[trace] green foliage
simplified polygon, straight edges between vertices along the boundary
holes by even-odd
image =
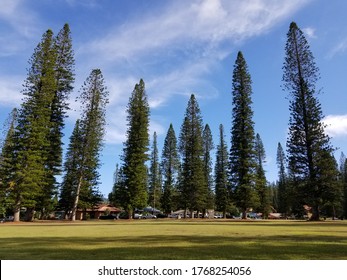
[[[159,160],[157,142],[157,135],[154,131],[153,138],[152,148],[150,160],[149,176],[148,205],[149,205],[155,208],[160,208],[160,199],[162,194],[161,185],[162,184]]]
[[[319,220],[321,206],[328,201],[335,200],[334,195],[336,187],[337,172],[335,163],[333,157],[333,149],[330,143],[330,139],[324,132],[324,126],[321,120],[323,117],[321,106],[318,100],[315,85],[319,76],[318,69],[314,61],[314,58],[307,41],[302,31],[297,27],[296,23],[292,22],[287,35],[287,41],[285,49],[286,56],[283,68],[284,72],[283,76],[284,88],[289,91],[291,96],[290,107],[289,134],[287,142],[288,157],[291,180],[295,183],[293,193],[297,194],[301,199],[301,203],[311,205],[313,210],[312,220]]]
[[[246,214],[247,208],[255,207],[257,203],[257,194],[255,190],[255,170],[256,164],[255,160],[254,141],[255,140],[254,131],[253,112],[251,107],[252,103],[251,94],[252,94],[251,81],[251,77],[248,71],[248,67],[242,53],[239,52],[234,66],[232,86],[232,94],[233,98],[232,102],[233,106],[232,113],[232,118],[230,160],[230,180],[232,188],[234,192],[234,198],[236,205],[243,211],[243,218],[246,218]]]
[[[65,166],[65,174],[61,192],[65,196],[61,196],[61,201],[64,201],[65,207],[70,207],[71,200],[73,203],[71,218],[75,219],[77,209],[80,208],[84,209],[92,206],[101,201],[101,196],[97,188],[99,176],[98,169],[100,165],[100,154],[103,144],[103,138],[105,134],[106,116],[106,106],[108,102],[108,92],[104,83],[104,79],[100,69],[93,69],[81,89],[80,95],[78,99],[81,104],[81,119],[77,121],[71,138]]]
[[[180,135],[179,150],[181,154],[182,162],[182,176],[179,188],[180,188],[180,195],[184,209],[197,210],[203,210],[205,209],[208,192],[203,160],[204,153],[202,136],[203,130],[202,119],[199,106],[194,95],[192,94],[188,102],[184,120],[181,129]]]
[[[15,129],[17,125],[17,110],[15,107],[11,112],[8,118],[5,122],[4,131],[6,134],[5,138],[1,146],[0,155],[0,214],[6,215],[4,214],[9,211],[12,212],[12,210],[14,203],[13,193],[15,169],[15,152],[16,146]]]
[[[124,203],[126,204],[126,208],[131,214],[135,208],[141,208],[145,207],[148,200],[147,187],[147,168],[145,164],[148,159],[149,133],[149,107],[145,90],[145,83],[141,78],[140,83],[136,84],[128,103],[127,112],[127,121],[128,125],[127,134],[127,139],[124,144],[123,155],[123,170],[125,179],[124,186],[126,189],[121,192],[126,193],[125,199],[127,199]]]
[[[177,186],[179,169],[180,165],[179,158],[178,154],[177,141],[174,129],[171,123],[165,138],[164,143],[162,154],[161,168],[163,176],[163,191],[161,201],[162,208],[165,213],[169,213],[172,211],[177,209],[177,200],[174,199],[177,198]]]
[[[268,187],[264,169],[263,165],[266,157],[265,152],[264,146],[261,139],[259,134],[257,132],[255,140],[255,145],[254,149],[255,149],[257,163],[256,168],[256,176],[255,187],[258,194],[259,200],[259,205],[257,208],[257,212],[261,212],[263,215],[263,219],[267,219],[268,215],[270,212],[270,190]]]
[[[277,152],[277,164],[279,171],[278,170],[278,175],[279,177],[277,186],[278,188],[278,207],[277,211],[286,215],[288,213],[289,209],[289,196],[288,181],[286,171],[286,160],[285,153],[282,147],[281,143],[278,143]]]
[[[206,198],[204,209],[210,209],[214,207],[213,200],[214,202],[214,196],[212,188],[213,186],[212,164],[211,152],[214,148],[212,133],[208,124],[206,124],[203,131],[203,160],[204,168],[205,180],[207,189],[205,190],[206,194]]]
[[[220,140],[217,146],[216,158],[215,167],[215,206],[217,211],[222,211],[225,218],[226,216],[226,212],[229,207],[231,199],[231,193],[230,186],[228,180],[228,156],[227,145],[224,139],[225,138],[224,133],[224,129],[221,123],[219,127],[220,136]]]

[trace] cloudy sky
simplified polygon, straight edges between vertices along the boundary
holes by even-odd
[[[73,102],[82,84],[93,68],[101,68],[110,94],[110,103],[107,109],[108,128],[102,158],[100,190],[106,195],[111,191],[114,170],[122,150],[122,144],[125,139],[126,119],[125,109],[134,86],[140,79],[144,79],[151,109],[151,136],[156,130],[160,152],[170,122],[172,122],[178,137],[189,95],[196,94],[202,113],[204,122],[210,125],[216,144],[218,140],[218,127],[221,122],[225,126],[226,139],[230,139],[231,117],[231,77],[237,52],[241,49],[248,64],[253,83],[253,103],[255,130],[260,134],[265,146],[267,157],[266,167],[268,181],[277,180],[276,151],[278,142],[285,146],[289,115],[287,93],[281,90],[282,69],[286,36],[291,21],[295,21],[305,33],[321,73],[321,78],[317,86],[321,90],[320,99],[327,126],[326,132],[332,137],[332,144],[338,148],[336,155],[338,160],[341,152],[347,153],[347,85],[346,81],[347,67],[347,1],[341,0],[190,0],[151,0],[129,0],[125,1],[101,0],[0,0],[0,128],[12,108],[20,106],[22,85],[27,73],[28,61],[46,29],[52,29],[56,35],[66,22],[71,28],[76,61],[76,75],[75,90],[71,100],[71,109],[66,125],[64,141],[67,145],[73,124],[78,116],[78,105]]]

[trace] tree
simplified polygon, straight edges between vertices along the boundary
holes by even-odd
[[[215,200],[216,210],[223,212],[223,218],[226,218],[226,213],[230,204],[231,199],[231,195],[230,186],[228,180],[228,154],[227,147],[226,143],[224,139],[224,129],[222,124],[220,124],[219,129],[220,136],[219,140],[219,144],[217,145],[217,149],[215,167]]]
[[[206,124],[203,131],[203,155],[204,168],[205,180],[207,189],[205,190],[206,192],[206,200],[205,205],[203,209],[203,217],[205,217],[205,210],[209,208],[213,208],[214,206],[213,202],[214,200],[212,186],[213,188],[213,184],[212,165],[211,152],[214,148],[212,133],[208,124]]]
[[[93,205],[100,201],[101,196],[96,188],[99,176],[98,171],[100,164],[99,156],[102,148],[106,122],[105,118],[106,112],[106,106],[108,102],[108,92],[104,84],[103,76],[100,69],[93,69],[82,87],[79,99],[82,107],[81,119],[76,122],[75,131],[79,131],[80,143],[76,144],[80,150],[77,155],[77,168],[76,173],[77,183],[73,187],[74,201],[71,216],[73,222],[76,218],[76,212],[79,207],[84,209]],[[72,170],[66,169],[67,177],[69,172],[73,172]],[[71,140],[77,141],[72,138]]]
[[[51,171],[47,180],[51,186],[49,187],[53,190],[56,190],[57,185],[55,176],[61,174],[62,158],[62,142],[64,123],[69,106],[68,105],[68,99],[73,89],[74,77],[74,53],[72,47],[72,42],[70,29],[68,24],[65,24],[56,37],[52,44],[52,48],[55,53],[55,63],[54,68],[56,84],[56,88],[51,105],[50,128],[49,143],[50,141],[47,163],[48,169]]]
[[[160,208],[160,200],[162,191],[161,190],[161,176],[157,144],[157,136],[156,132],[154,132],[153,137],[152,149],[150,161],[150,167],[149,172],[150,170],[149,179],[149,189],[148,193],[149,199],[148,198],[149,205],[150,205],[154,208]]]
[[[13,186],[14,164],[16,142],[15,135],[15,129],[17,125],[17,115],[18,113],[16,108],[14,108],[9,115],[7,119],[4,124],[4,131],[5,137],[0,146],[0,214],[5,214],[8,210],[12,210],[10,206],[13,206],[13,197],[10,196]]]
[[[83,146],[82,148],[83,139],[83,135],[81,129],[80,120],[77,120],[74,127],[70,140],[65,159],[64,166],[64,174],[62,183],[60,187],[60,193],[59,208],[65,211],[66,214],[71,212],[73,208],[78,184],[79,174],[79,170],[81,167],[82,157]]]
[[[52,30],[48,30],[44,34],[41,41],[36,48],[29,62],[31,66],[28,71],[28,75],[24,85],[23,93],[25,98],[18,115],[18,124],[16,128],[16,156],[14,165],[16,169],[12,191],[15,198],[14,213],[15,220],[18,221],[20,208],[24,206],[27,208],[27,220],[31,220],[34,208],[39,205],[44,212],[44,207],[48,207],[51,201],[53,193],[52,185],[46,180],[54,175],[48,165],[48,161],[50,149],[51,115],[51,107],[57,88],[55,76],[56,53],[52,47],[54,40]]]
[[[296,186],[296,191],[302,199],[302,203],[311,206],[313,212],[311,220],[319,220],[320,214],[320,208],[328,201],[333,199],[332,195],[335,191],[336,185],[337,172],[333,155],[334,150],[330,143],[330,138],[325,134],[322,120],[323,116],[320,103],[319,103],[315,86],[319,76],[319,71],[314,61],[313,53],[310,50],[309,45],[303,33],[294,22],[291,22],[287,35],[287,42],[285,48],[285,60],[283,68],[284,72],[283,77],[284,89],[289,91],[291,97],[290,106],[289,135],[287,140],[288,162],[291,176]]]
[[[242,212],[242,218],[246,220],[247,209],[256,206],[257,202],[257,196],[255,190],[255,169],[256,165],[255,161],[254,140],[255,140],[254,131],[253,112],[251,107],[252,103],[251,96],[252,92],[251,83],[251,77],[248,71],[248,67],[241,51],[239,52],[234,66],[232,88],[232,94],[233,98],[232,102],[233,106],[232,113],[231,143],[230,154],[230,180],[234,194],[236,206],[239,207]]]
[[[180,165],[177,147],[177,141],[174,129],[171,123],[165,138],[163,149],[162,153],[161,168],[163,176],[163,191],[161,199],[161,203],[163,211],[167,214],[174,210],[177,203],[175,203],[175,195],[177,192],[177,188],[178,174]]]
[[[286,215],[287,215],[288,211],[288,201],[289,191],[287,185],[286,162],[285,153],[282,147],[281,143],[278,143],[277,152],[277,165],[279,170],[278,173],[279,178],[278,181],[278,207],[277,211]]]
[[[124,184],[126,196],[125,205],[130,217],[132,218],[135,208],[144,208],[148,200],[147,187],[147,168],[145,163],[148,159],[149,133],[149,117],[150,111],[145,90],[145,83],[141,78],[140,83],[136,84],[128,103],[127,112],[127,125],[128,125],[126,142],[124,143],[123,156],[123,169],[125,181]]]
[[[256,155],[256,162],[257,160],[256,169],[256,185],[255,187],[258,194],[259,200],[259,205],[258,210],[263,214],[263,218],[266,219],[267,218],[270,211],[270,198],[269,187],[268,189],[265,173],[264,167],[263,167],[265,160],[266,156],[264,147],[263,143],[259,134],[257,132],[255,139],[255,147],[254,147]]]
[[[192,218],[194,210],[202,210],[205,206],[207,194],[207,183],[205,178],[203,156],[204,155],[202,134],[203,130],[202,119],[199,106],[194,95],[192,94],[188,102],[184,120],[181,127],[179,148],[182,160],[182,170],[180,186],[180,195],[183,207],[190,210]]]

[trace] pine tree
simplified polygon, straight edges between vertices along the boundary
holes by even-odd
[[[0,146],[0,209],[0,214],[4,215],[7,210],[12,210],[13,206],[13,197],[10,196],[13,186],[13,177],[15,169],[14,168],[15,148],[16,146],[15,131],[17,119],[17,110],[18,109],[14,108],[5,122],[3,131],[5,135],[5,138],[2,142]]]
[[[175,209],[176,203],[175,202],[175,198],[177,191],[177,186],[179,167],[180,166],[178,153],[177,146],[177,140],[174,129],[172,124],[170,124],[164,143],[162,154],[161,168],[163,176],[163,191],[161,201],[162,208],[164,212],[168,214]]]
[[[49,187],[53,190],[56,190],[56,185],[57,185],[55,176],[61,174],[62,158],[62,141],[64,124],[64,120],[68,109],[68,98],[73,89],[74,77],[74,53],[72,47],[72,42],[70,29],[68,24],[65,24],[62,30],[60,30],[53,43],[52,47],[56,57],[54,66],[56,85],[56,90],[51,104],[50,131],[49,139],[50,143],[50,148],[47,161],[48,168],[51,172],[47,180],[51,186]]]
[[[226,213],[230,205],[231,199],[231,195],[230,186],[228,180],[228,154],[227,147],[226,143],[224,139],[224,129],[221,123],[219,127],[220,140],[217,146],[216,160],[215,165],[215,200],[216,210],[223,212],[223,218],[226,218]]]
[[[266,156],[264,146],[260,136],[257,132],[255,140],[255,145],[254,149],[255,149],[257,163],[256,168],[256,190],[258,194],[259,200],[259,205],[258,210],[263,214],[263,218],[266,220],[270,211],[270,197],[269,188],[268,188],[266,179],[265,172],[263,165],[265,161]]]
[[[124,144],[123,155],[123,169],[125,180],[124,185],[126,188],[122,193],[126,193],[125,198],[128,200],[124,202],[130,217],[132,218],[135,208],[144,208],[148,200],[147,187],[147,168],[145,163],[148,159],[149,133],[149,119],[150,111],[145,90],[145,83],[141,78],[140,83],[136,84],[128,103],[127,112],[128,113],[127,120],[128,125],[127,134],[127,139]]]
[[[192,94],[188,103],[185,115],[184,121],[181,127],[179,148],[182,160],[182,178],[180,184],[180,196],[182,200],[182,206],[186,209],[190,210],[192,217],[194,210],[200,210],[204,209],[207,197],[207,183],[205,178],[203,156],[204,155],[202,134],[203,130],[202,119],[199,106],[194,95]]]
[[[248,208],[256,207],[257,202],[257,196],[255,190],[255,162],[254,139],[255,139],[254,132],[253,112],[251,107],[252,103],[251,96],[252,92],[251,83],[251,77],[248,71],[248,67],[242,53],[239,52],[234,66],[232,88],[233,102],[232,119],[230,158],[230,181],[233,189],[236,206],[239,207],[242,212],[242,218],[246,220],[246,213]]]
[[[32,219],[33,210],[38,206],[43,210],[50,205],[53,191],[47,179],[52,176],[52,171],[47,166],[50,147],[50,133],[51,125],[50,121],[51,115],[51,106],[57,87],[55,77],[55,69],[56,57],[54,49],[52,48],[54,39],[52,30],[48,30],[43,36],[41,41],[35,49],[34,53],[29,62],[31,66],[29,69],[23,92],[25,96],[24,102],[19,111],[18,124],[16,129],[17,145],[15,168],[16,168],[16,179],[13,181],[15,185],[13,189],[15,199],[14,214],[16,220],[19,219],[19,211],[22,206],[27,207],[27,220]]]
[[[106,122],[105,118],[106,112],[106,106],[108,102],[108,92],[104,84],[103,76],[100,69],[93,69],[82,87],[79,99],[82,107],[81,118],[76,124],[74,132],[79,131],[80,143],[76,144],[80,150],[78,154],[76,175],[77,183],[73,187],[74,202],[72,207],[71,220],[75,221],[77,209],[82,208],[84,209],[100,202],[101,196],[97,188],[99,176],[98,169],[100,165],[100,152],[102,148]],[[71,170],[67,169],[66,171],[67,175]],[[72,137],[71,142],[77,140]],[[70,176],[66,175],[67,179]]]
[[[208,124],[206,124],[203,131],[203,149],[204,157],[203,155],[205,180],[207,184],[206,195],[206,201],[204,209],[204,213],[207,208],[213,208],[214,206],[214,202],[213,204],[214,199],[213,195],[214,196],[212,188],[213,188],[213,184],[212,165],[211,152],[214,148],[214,146],[212,134],[210,128]],[[204,218],[205,216],[205,212],[203,216]]]
[[[287,41],[285,49],[286,56],[283,68],[284,72],[283,77],[284,89],[290,92],[291,97],[290,106],[289,134],[287,142],[288,157],[291,179],[295,184],[296,188],[295,192],[301,197],[302,203],[312,206],[313,214],[311,220],[319,220],[321,206],[329,200],[334,199],[331,197],[336,187],[337,172],[333,155],[334,150],[330,143],[330,139],[324,132],[324,126],[322,122],[323,117],[320,103],[319,103],[315,86],[319,76],[318,70],[308,43],[303,33],[293,21],[287,34]]]
[[[158,152],[157,143],[157,136],[156,132],[154,132],[153,137],[152,149],[150,161],[150,167],[149,172],[150,170],[149,179],[149,188],[148,195],[149,197],[148,204],[154,208],[160,208],[160,200],[162,192],[161,189],[161,174],[160,169]]]
[[[78,182],[79,169],[81,168],[83,146],[82,148],[83,136],[80,124],[80,120],[77,120],[75,124],[74,129],[71,136],[65,159],[64,166],[64,173],[63,180],[61,185],[60,192],[59,208],[67,213],[71,213],[74,204]]]
[[[278,175],[279,177],[277,187],[278,185],[278,207],[277,212],[285,214],[283,215],[287,215],[289,208],[288,210],[289,204],[288,206],[289,193],[287,176],[286,171],[286,162],[285,153],[282,147],[281,143],[278,143],[277,152],[277,164],[279,171],[278,170]]]

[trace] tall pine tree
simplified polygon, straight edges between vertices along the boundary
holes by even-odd
[[[81,143],[76,143],[76,148],[81,150],[76,153],[72,153],[77,156],[77,169],[75,175],[76,182],[72,189],[74,203],[72,208],[71,217],[73,221],[76,219],[76,213],[78,208],[86,208],[92,206],[100,201],[100,196],[97,189],[99,175],[98,170],[100,163],[99,157],[103,144],[103,139],[105,132],[106,118],[106,106],[108,102],[108,92],[105,85],[103,76],[100,69],[93,69],[82,87],[79,99],[82,107],[81,119],[76,122],[74,133],[76,134],[71,139],[71,149],[74,145],[72,142],[76,142],[79,137]],[[67,169],[66,173],[72,172],[72,170]],[[71,176],[66,175],[66,179]]]
[[[203,217],[205,217],[205,211],[208,209],[212,209],[214,206],[214,196],[212,188],[213,188],[212,162],[211,153],[211,152],[214,148],[212,133],[208,124],[206,124],[203,131],[203,152],[204,154],[203,158],[204,164],[204,170],[206,185],[206,198],[205,205],[203,209]]]
[[[290,173],[295,186],[295,191],[301,199],[301,204],[306,204],[312,207],[312,220],[319,220],[320,216],[320,209],[324,204],[333,199],[336,187],[337,170],[333,154],[334,150],[330,143],[330,138],[324,133],[324,126],[322,122],[323,116],[320,103],[317,97],[317,92],[315,86],[319,76],[318,70],[308,43],[303,33],[298,27],[296,23],[292,22],[287,33],[287,42],[285,48],[285,60],[283,68],[284,72],[283,77],[284,89],[289,91],[291,97],[290,104],[289,134],[287,142],[288,157]]]
[[[132,218],[136,208],[144,208],[148,200],[147,187],[147,172],[146,161],[148,160],[149,132],[149,119],[150,111],[147,99],[144,82],[141,78],[140,82],[136,84],[128,103],[127,112],[128,113],[127,120],[128,129],[127,130],[127,138],[124,144],[123,155],[124,189],[122,192],[126,201],[124,201],[125,207],[129,214],[130,218]]]
[[[228,181],[228,156],[227,145],[224,139],[225,138],[224,133],[224,129],[222,124],[220,124],[219,129],[219,133],[220,135],[219,140],[219,144],[217,145],[217,149],[215,167],[215,202],[216,210],[223,212],[223,218],[226,218],[226,213],[230,205],[231,197],[230,185]]]
[[[248,71],[248,67],[241,51],[239,52],[234,66],[232,86],[232,94],[233,98],[232,102],[233,106],[232,113],[231,144],[230,153],[230,181],[233,189],[236,206],[239,207],[242,213],[242,218],[246,219],[247,208],[255,207],[257,203],[257,194],[255,191],[255,169],[256,165],[255,161],[254,140],[255,140],[252,104],[252,98],[251,77]]]
[[[154,132],[153,137],[152,149],[151,153],[149,175],[149,189],[148,194],[149,198],[148,201],[149,205],[153,207],[154,208],[160,208],[160,200],[162,191],[161,190],[161,175],[160,168],[158,151],[157,142],[157,136],[156,132]]]
[[[16,185],[13,189],[16,202],[15,201],[14,212],[15,220],[19,220],[19,211],[22,206],[27,207],[27,220],[31,220],[34,209],[38,207],[44,212],[45,208],[50,205],[53,192],[52,186],[47,179],[53,177],[53,171],[48,166],[50,150],[51,116],[52,111],[51,106],[57,89],[57,85],[55,77],[56,53],[53,47],[54,39],[52,30],[48,30],[43,36],[41,41],[36,48],[30,62],[31,66],[29,69],[23,92],[25,96],[24,102],[19,110],[18,125],[16,129],[17,137],[16,175],[16,179],[14,181]]]
[[[17,110],[16,108],[11,111],[8,118],[5,122],[4,127],[4,133],[5,137],[0,146],[0,214],[5,215],[6,212],[12,212],[13,204],[13,197],[11,196],[12,190],[14,186],[14,181],[13,181],[15,169],[14,167],[16,152],[15,150],[16,146],[15,129],[17,125]]]
[[[164,143],[162,154],[161,168],[163,176],[163,191],[161,201],[162,208],[164,212],[168,214],[176,208],[177,204],[175,200],[177,192],[178,173],[180,164],[179,160],[177,144],[177,140],[174,129],[171,123],[165,138]]]
[[[289,200],[289,195],[288,182],[286,170],[286,160],[285,153],[282,147],[281,143],[278,143],[277,152],[277,165],[279,170],[278,173],[278,181],[277,185],[278,191],[278,207],[277,211],[280,213],[284,214],[285,216],[288,214],[289,208],[288,202]]]
[[[267,219],[268,215],[270,211],[270,191],[267,185],[267,184],[264,167],[265,160],[266,156],[264,146],[260,136],[257,132],[255,140],[255,144],[256,162],[257,160],[256,169],[256,190],[258,194],[259,200],[259,202],[258,211],[262,213],[264,219]]]
[[[64,119],[66,118],[67,110],[69,109],[68,102],[69,96],[73,90],[74,76],[74,53],[72,47],[72,42],[70,29],[68,24],[65,24],[56,37],[53,43],[52,47],[56,57],[54,67],[56,83],[56,88],[51,105],[50,130],[50,134],[49,138],[50,146],[47,162],[47,166],[51,172],[47,180],[51,186],[49,187],[53,190],[56,190],[56,185],[57,185],[55,176],[61,174],[62,158],[62,141],[64,124]]]
[[[181,127],[179,147],[182,161],[182,169],[180,187],[180,196],[184,209],[189,209],[192,217],[195,210],[202,210],[205,208],[207,196],[207,186],[206,177],[204,171],[204,166],[203,157],[204,153],[202,136],[203,130],[202,119],[200,109],[195,96],[192,94],[188,102],[184,120]]]

